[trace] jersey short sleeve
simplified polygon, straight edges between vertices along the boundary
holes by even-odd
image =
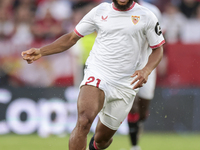
[[[148,22],[146,28],[146,34],[149,45],[152,49],[158,48],[159,47],[165,43],[164,37],[163,37],[161,28],[157,18],[156,17],[153,13],[149,13],[150,17],[149,15]]]
[[[97,7],[94,8],[83,17],[82,19],[77,25],[74,30],[74,31],[78,36],[83,37],[86,35],[93,33],[96,29],[95,20],[94,22]]]

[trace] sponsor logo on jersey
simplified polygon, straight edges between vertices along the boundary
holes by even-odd
[[[104,17],[105,16],[100,17],[102,18],[102,21],[107,21],[108,16]]]
[[[139,22],[140,18],[140,16],[131,16],[132,21],[134,24],[135,25]]]
[[[157,23],[155,27],[155,30],[156,34],[160,36],[162,33],[161,27],[160,26],[158,22]]]

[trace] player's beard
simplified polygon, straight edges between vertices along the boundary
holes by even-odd
[[[114,3],[116,8],[122,11],[127,10],[132,4],[134,0],[129,0],[129,1],[126,5],[122,5],[118,4],[117,0],[113,0]]]

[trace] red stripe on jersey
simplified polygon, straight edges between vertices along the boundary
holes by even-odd
[[[133,4],[127,9],[123,11],[127,11],[131,9],[135,6],[135,2],[133,2]],[[119,10],[119,9],[115,7],[114,3],[112,3],[113,9],[118,11],[122,11],[123,10]]]
[[[164,40],[159,44],[154,46],[150,46],[150,48],[154,49],[159,47],[165,43],[165,40]]]
[[[78,36],[83,37],[85,37],[79,33],[75,28],[74,31]]]

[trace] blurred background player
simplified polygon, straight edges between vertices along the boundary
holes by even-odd
[[[138,147],[139,134],[143,126],[142,127],[142,122],[145,121],[148,116],[148,109],[150,104],[150,100],[152,100],[154,96],[154,92],[156,84],[156,70],[153,70],[151,74],[150,74],[148,78],[148,82],[142,87],[140,89],[136,97],[132,108],[129,114],[128,115],[129,137],[130,135],[131,143],[132,145],[131,150],[139,150],[141,149],[139,145]],[[136,2],[152,11],[156,16],[158,19],[160,23],[161,20],[161,15],[162,15],[160,11],[155,5],[145,2],[141,0],[135,0],[135,2]],[[149,54],[151,53],[151,49],[149,46]]]

